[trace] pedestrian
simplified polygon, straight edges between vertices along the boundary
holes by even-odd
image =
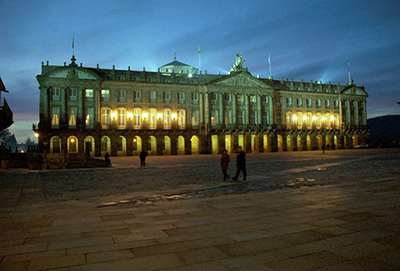
[[[106,165],[109,167],[111,167],[111,160],[110,160],[108,152],[106,152],[104,157],[105,159]]]
[[[143,150],[142,150],[139,155],[140,159],[140,166],[143,167],[145,166],[145,161],[148,154]]]
[[[225,180],[229,179],[229,174],[228,176],[227,171],[229,167],[230,158],[226,149],[225,148],[221,157],[220,163],[223,174],[223,181],[227,181]]]
[[[324,146],[326,145],[322,144],[322,152],[324,155],[326,147]]]
[[[246,162],[245,153],[239,145],[238,150],[237,161],[236,166],[237,164],[237,169],[235,177],[232,179],[235,181],[237,181],[238,178],[241,170],[243,173],[243,180],[246,180]]]

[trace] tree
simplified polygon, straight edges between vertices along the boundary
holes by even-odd
[[[14,134],[11,134],[9,130],[8,129],[4,129],[0,131],[0,139],[2,143],[1,144],[7,148],[10,148],[11,146],[11,150],[15,150],[15,149],[17,145],[17,141]]]

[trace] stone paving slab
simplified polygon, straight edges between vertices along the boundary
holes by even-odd
[[[141,204],[134,200],[106,207],[98,207],[111,196],[63,201],[38,201],[28,193],[24,200],[5,204],[0,209],[0,270],[48,270],[69,271],[92,270],[159,270],[165,271],[206,270],[227,271],[248,270],[252,271],[303,270],[323,271],[340,270],[400,270],[400,175],[396,169],[388,168],[393,176],[375,176],[372,169],[367,177],[349,182],[338,181],[310,186],[234,194],[216,194],[210,197],[195,196],[172,199],[146,200],[158,192],[140,194]],[[381,153],[368,164],[371,168],[383,166],[389,159],[380,161]],[[358,164],[344,165],[342,170],[348,170],[347,174],[353,174],[358,168]],[[400,162],[400,155],[390,154],[389,158]],[[179,190],[176,195],[188,193],[185,187],[185,191]],[[130,199],[125,195],[117,195],[121,198]],[[364,167],[369,161],[363,158]],[[299,169],[300,175],[308,173]],[[321,173],[313,172],[309,177]],[[15,191],[21,188],[16,184]]]

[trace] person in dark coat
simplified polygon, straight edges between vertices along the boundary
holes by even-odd
[[[106,165],[110,167],[111,167],[111,160],[110,160],[108,152],[106,152],[104,157],[105,159]]]
[[[223,181],[227,181],[225,180],[229,179],[229,174],[228,176],[227,171],[229,167],[230,158],[226,149],[225,148],[221,157],[220,163],[223,174]]]
[[[140,159],[140,164],[141,162],[140,166],[143,167],[145,166],[145,160],[147,156],[147,152],[146,152],[143,150],[142,150],[139,155]]]
[[[236,182],[239,176],[241,170],[243,173],[243,180],[246,180],[246,162],[245,153],[239,145],[238,149],[237,162],[237,169],[235,177],[232,179]]]

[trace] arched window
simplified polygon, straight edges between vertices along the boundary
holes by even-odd
[[[133,125],[134,129],[140,129],[141,127],[141,121],[142,109],[140,108],[134,108],[133,113],[134,114],[133,119]]]
[[[76,128],[76,119],[77,109],[75,108],[69,108],[69,128]]]
[[[61,153],[61,141],[60,137],[56,136],[55,136],[50,139],[50,153]]]
[[[163,119],[164,117],[163,123],[164,129],[171,129],[171,109],[164,109]]]
[[[126,109],[124,108],[118,108],[118,129],[125,129],[126,127]]]
[[[111,111],[110,108],[104,107],[105,108],[101,108],[101,124],[103,129],[107,129],[109,128],[110,120],[110,115]]]
[[[150,108],[149,111],[149,124],[148,122],[149,127],[147,128],[152,129],[156,129],[156,121],[157,109],[153,108]]]
[[[287,128],[291,128],[292,124],[292,114],[291,112],[287,112],[286,115],[286,124]]]
[[[67,145],[68,153],[77,153],[78,151],[78,139],[74,136],[70,136],[67,141]]]
[[[180,109],[179,111],[178,109],[178,129],[185,129],[186,123],[185,111],[184,109]]]

